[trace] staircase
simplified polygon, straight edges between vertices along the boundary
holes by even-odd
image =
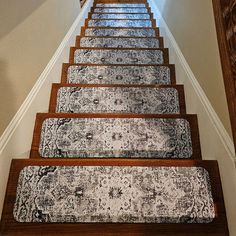
[[[163,39],[160,35],[150,8],[145,0],[95,0],[81,33],[76,39],[76,45],[70,49],[70,62],[63,64],[61,83],[52,85],[49,113],[38,113],[36,119],[30,159],[12,160],[1,223],[1,235],[155,235],[193,235],[197,236],[212,235],[217,236],[229,235],[218,166],[216,161],[203,161],[201,155],[197,117],[186,113],[183,85],[176,85],[174,65],[169,64],[168,49],[164,48]]]

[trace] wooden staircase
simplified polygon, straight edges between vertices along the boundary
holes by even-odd
[[[175,67],[169,63],[169,54],[160,35],[148,3],[144,0],[95,0],[81,33],[76,39],[75,47],[71,47],[69,63],[63,63],[61,83],[52,85],[49,113],[37,113],[31,151],[29,159],[13,160],[10,171],[1,222],[1,235],[158,235],[163,236],[167,235],[224,236],[229,235],[218,165],[216,161],[202,161],[197,119],[196,115],[186,114],[186,110],[183,85],[176,85]]]

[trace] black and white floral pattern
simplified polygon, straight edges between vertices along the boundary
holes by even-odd
[[[87,28],[85,31],[85,36],[112,36],[119,37],[117,36],[132,37],[155,37],[156,35],[155,30],[153,29],[132,29],[134,28],[127,29],[123,29],[105,28]]]
[[[185,119],[163,118],[151,118],[147,119],[135,118],[47,118],[43,123],[39,148],[39,152],[42,157],[79,158],[81,157],[86,158],[94,157],[101,158],[112,157],[121,158],[190,158],[192,155],[192,145],[189,122]]]
[[[73,65],[68,68],[67,79],[67,83],[82,84],[160,84],[164,85],[171,84],[170,75],[170,70],[168,66],[113,66],[111,65],[107,66],[103,65],[99,66],[85,66]]]
[[[127,20],[89,20],[88,22],[88,26],[91,27],[134,27],[132,28],[140,27],[147,28],[152,27],[152,21],[150,20],[129,20],[125,19]]]
[[[16,201],[14,207],[14,217],[17,222],[44,222],[51,223],[55,222],[59,223],[68,222],[114,222],[137,223],[210,223],[215,217],[215,213],[208,172],[204,169],[200,167],[128,167],[96,166],[28,166],[21,171],[18,183]]]
[[[148,14],[92,14],[92,19],[150,19],[150,15]]]
[[[136,4],[120,3],[111,3],[110,4],[108,3],[103,4],[105,3],[99,3],[101,4],[96,4],[96,7],[112,7],[110,8],[115,7],[119,7],[117,8],[124,7],[133,7],[137,8],[142,7],[142,8],[147,6],[144,4]]]
[[[127,8],[95,8],[94,11],[96,13],[148,13],[148,12],[147,8],[129,8],[125,7]]]
[[[74,63],[91,64],[126,64],[124,65],[131,64],[163,64],[164,62],[163,50],[148,50],[144,49],[140,50],[130,49],[131,50],[107,49],[76,49],[74,53]]]
[[[179,106],[178,91],[173,88],[142,88],[108,87],[63,87],[58,90],[57,97],[57,101],[56,112],[69,113],[138,113],[143,114],[147,113],[152,114],[179,114]]]
[[[118,48],[159,48],[159,40],[156,38],[98,38],[82,37],[80,40],[80,46],[83,47],[91,47]]]

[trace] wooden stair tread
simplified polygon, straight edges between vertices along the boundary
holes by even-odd
[[[54,158],[58,157],[92,158],[94,157],[101,158],[173,158],[196,159],[201,158],[201,151],[199,141],[197,118],[195,115],[176,115],[136,114],[129,114],[111,113],[107,114],[85,113],[78,114],[58,113],[37,113],[31,152],[31,158],[50,157]],[[63,143],[67,143],[66,147]]]
[[[119,37],[118,38],[112,37],[90,37],[86,36],[86,37],[77,36],[76,41],[76,47],[93,47],[98,48],[102,47],[107,48],[154,48],[163,48],[164,45],[162,36],[158,38],[152,37],[154,38],[134,37],[127,37],[123,38]]]
[[[154,48],[150,49],[146,48],[145,49],[141,48],[130,49],[124,48],[115,49],[111,48],[107,49],[101,48],[96,48],[82,47],[78,48],[74,47],[71,47],[70,52],[70,63],[91,64],[119,64],[123,65],[132,64],[166,64],[169,62],[168,49],[164,48],[157,48],[159,49]]]
[[[228,232],[222,191],[218,167],[216,161],[180,161],[182,160],[170,161],[147,160],[145,161],[129,160],[125,161],[115,160],[105,160],[101,161],[93,160],[40,160],[27,159],[23,160],[13,160],[11,165],[10,176],[7,189],[4,207],[4,212],[2,220],[2,234],[7,235],[76,235],[79,233],[83,235],[111,235],[115,233],[121,235],[127,235],[127,233],[134,235],[148,235],[180,235],[184,236],[186,235],[201,236],[210,235],[227,236]],[[37,223],[17,223],[13,217],[14,201],[16,194],[18,181],[18,177],[22,169],[31,166],[58,166],[59,170],[61,166],[84,166],[85,168],[93,168],[98,165],[101,166],[113,166],[118,169],[127,168],[145,167],[150,168],[174,168],[178,171],[183,170],[180,168],[198,168],[206,170],[209,176],[213,201],[214,201],[215,217],[213,221],[209,223],[200,224],[188,223],[171,224],[167,223],[130,224],[126,223],[114,224],[108,223],[104,224],[100,223],[63,223],[65,224],[55,223],[48,224],[43,222]],[[192,181],[190,177],[188,181]],[[46,172],[44,172],[46,177]]]
[[[64,63],[62,70],[62,77],[61,79],[62,83],[66,83],[93,84],[130,84],[175,84],[175,70],[174,65],[167,64],[165,65],[127,65],[123,66],[114,64],[115,65],[90,64],[82,64]]]
[[[89,85],[84,86],[76,85],[53,84],[52,88],[49,112],[72,113],[113,113],[111,112],[122,113],[165,114],[184,114],[186,110],[185,105],[183,86],[164,86],[160,87],[154,86],[139,86],[99,85]]]

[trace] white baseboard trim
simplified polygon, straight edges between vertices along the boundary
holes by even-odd
[[[198,97],[199,100],[204,108],[204,109],[213,125],[224,147],[227,152],[229,157],[231,158],[234,163],[236,163],[234,144],[231,138],[222,123],[214,109],[211,104],[205,93],[201,87],[190,67],[180,49],[174,37],[165,21],[162,16],[154,0],[149,0],[149,3],[153,11],[156,18],[159,22],[165,32],[165,34],[168,38],[171,47],[174,51],[177,56],[179,61],[187,76]]]
[[[40,76],[21,106],[7,127],[3,133],[0,138],[0,155],[1,155],[8,142],[12,136],[32,104],[46,80],[48,80],[49,76],[50,73],[55,65],[59,59],[63,51],[67,46],[68,48],[68,43],[76,30],[78,28],[79,24],[82,25],[81,23],[85,21],[83,20],[87,17],[87,13],[88,13],[93,2],[93,0],[87,0],[73,24],[67,33],[59,46],[51,59]]]

